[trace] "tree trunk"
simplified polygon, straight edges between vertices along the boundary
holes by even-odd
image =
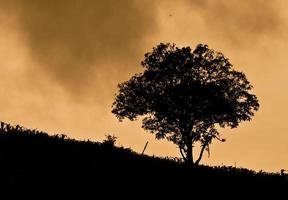
[[[188,139],[187,144],[187,163],[189,166],[193,166],[194,162],[193,161],[193,157],[192,144],[192,140],[190,139]]]

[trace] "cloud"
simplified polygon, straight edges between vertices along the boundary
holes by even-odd
[[[246,0],[222,0],[218,1],[198,0],[185,0],[177,2],[147,0],[143,1],[131,0],[61,0],[9,0],[0,0],[0,9],[7,19],[12,18],[16,21],[15,29],[22,35],[24,44],[29,50],[34,66],[28,73],[33,74],[40,79],[46,78],[66,89],[71,94],[78,97],[94,90],[105,93],[106,88],[115,87],[115,81],[119,81],[124,73],[135,72],[143,56],[146,39],[156,33],[158,26],[157,15],[159,10],[167,9],[165,5],[170,3],[172,8],[179,4],[185,5],[193,15],[200,16],[204,23],[206,34],[214,38],[229,39],[230,43],[240,46],[246,40],[255,42],[263,36],[274,34],[280,30],[281,23],[274,3],[261,0],[250,1]],[[195,29],[200,28],[196,26],[188,29]],[[176,11],[181,12],[181,9]]]
[[[146,36],[151,33],[156,25],[154,20],[155,11],[153,1],[119,0],[44,0],[12,0],[10,1],[0,0],[3,9],[8,16],[16,18],[17,30],[21,32],[24,41],[29,50],[36,67],[32,71],[32,73],[40,70],[44,76],[61,85],[73,93],[85,92],[91,89],[90,85],[100,84],[104,84],[102,81],[110,75],[112,76],[131,68],[131,64],[139,54],[143,55],[142,48],[142,43]]]
[[[186,0],[186,5],[191,7],[191,12],[195,12],[203,18],[205,25],[211,32],[209,33],[228,39],[236,45],[240,45],[245,40],[256,42],[264,36],[281,35],[281,31],[283,27],[283,23],[281,19],[279,8],[277,5],[277,1],[253,0],[254,1],[246,0],[221,0],[217,1],[201,0]]]

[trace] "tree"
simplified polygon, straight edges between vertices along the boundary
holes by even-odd
[[[200,161],[205,149],[209,151],[209,146],[214,138],[224,142],[215,126],[236,128],[241,121],[250,121],[255,112],[260,107],[256,96],[250,93],[252,86],[246,78],[244,73],[234,70],[232,65],[229,61],[222,53],[209,49],[207,45],[200,44],[192,51],[190,47],[177,48],[175,44],[165,44],[161,43],[150,52],[145,54],[145,58],[141,63],[145,72],[134,75],[130,80],[118,85],[119,91],[112,106],[112,111],[121,122],[125,118],[132,120],[136,120],[138,116],[144,116],[142,123],[143,128],[155,134],[157,139],[161,139],[165,138],[177,145],[185,161],[190,165],[197,165]],[[200,142],[201,146],[200,156],[196,159],[193,159],[193,148],[196,142]]]

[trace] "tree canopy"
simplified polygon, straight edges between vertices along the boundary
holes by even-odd
[[[145,57],[141,64],[144,69],[143,73],[136,74],[129,80],[118,85],[119,90],[115,100],[112,106],[112,111],[120,121],[125,118],[132,120],[136,120],[138,116],[144,116],[142,128],[155,134],[157,139],[165,138],[177,145],[185,161],[190,164],[198,164],[202,157],[204,149],[208,150],[213,139],[224,141],[217,130],[215,126],[236,128],[241,121],[249,121],[258,109],[259,105],[257,97],[251,93],[252,86],[243,72],[236,71],[233,66],[223,54],[215,51],[204,44],[200,44],[192,51],[190,47],[177,48],[175,44],[165,44],[161,43],[152,50],[154,51],[145,54]],[[201,150],[198,159],[193,159],[193,147],[196,142],[201,142]]]

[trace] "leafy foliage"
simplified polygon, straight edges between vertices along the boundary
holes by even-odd
[[[208,148],[214,138],[224,142],[215,126],[236,128],[241,121],[249,121],[258,109],[259,104],[256,96],[250,93],[252,86],[246,77],[244,73],[234,70],[233,66],[223,54],[208,48],[207,45],[200,44],[192,51],[190,47],[177,48],[175,44],[165,44],[161,43],[150,52],[145,54],[145,58],[141,63],[144,69],[143,73],[134,75],[131,79],[123,83],[119,84],[119,92],[112,106],[112,111],[120,121],[126,118],[132,120],[136,120],[138,116],[144,116],[143,123],[143,128],[155,134],[157,139],[161,139],[165,138],[174,143],[178,146],[183,157],[188,163],[193,163],[193,156],[192,147],[195,142],[200,142],[202,147],[200,155],[194,164],[198,164],[201,159],[204,150]]]

